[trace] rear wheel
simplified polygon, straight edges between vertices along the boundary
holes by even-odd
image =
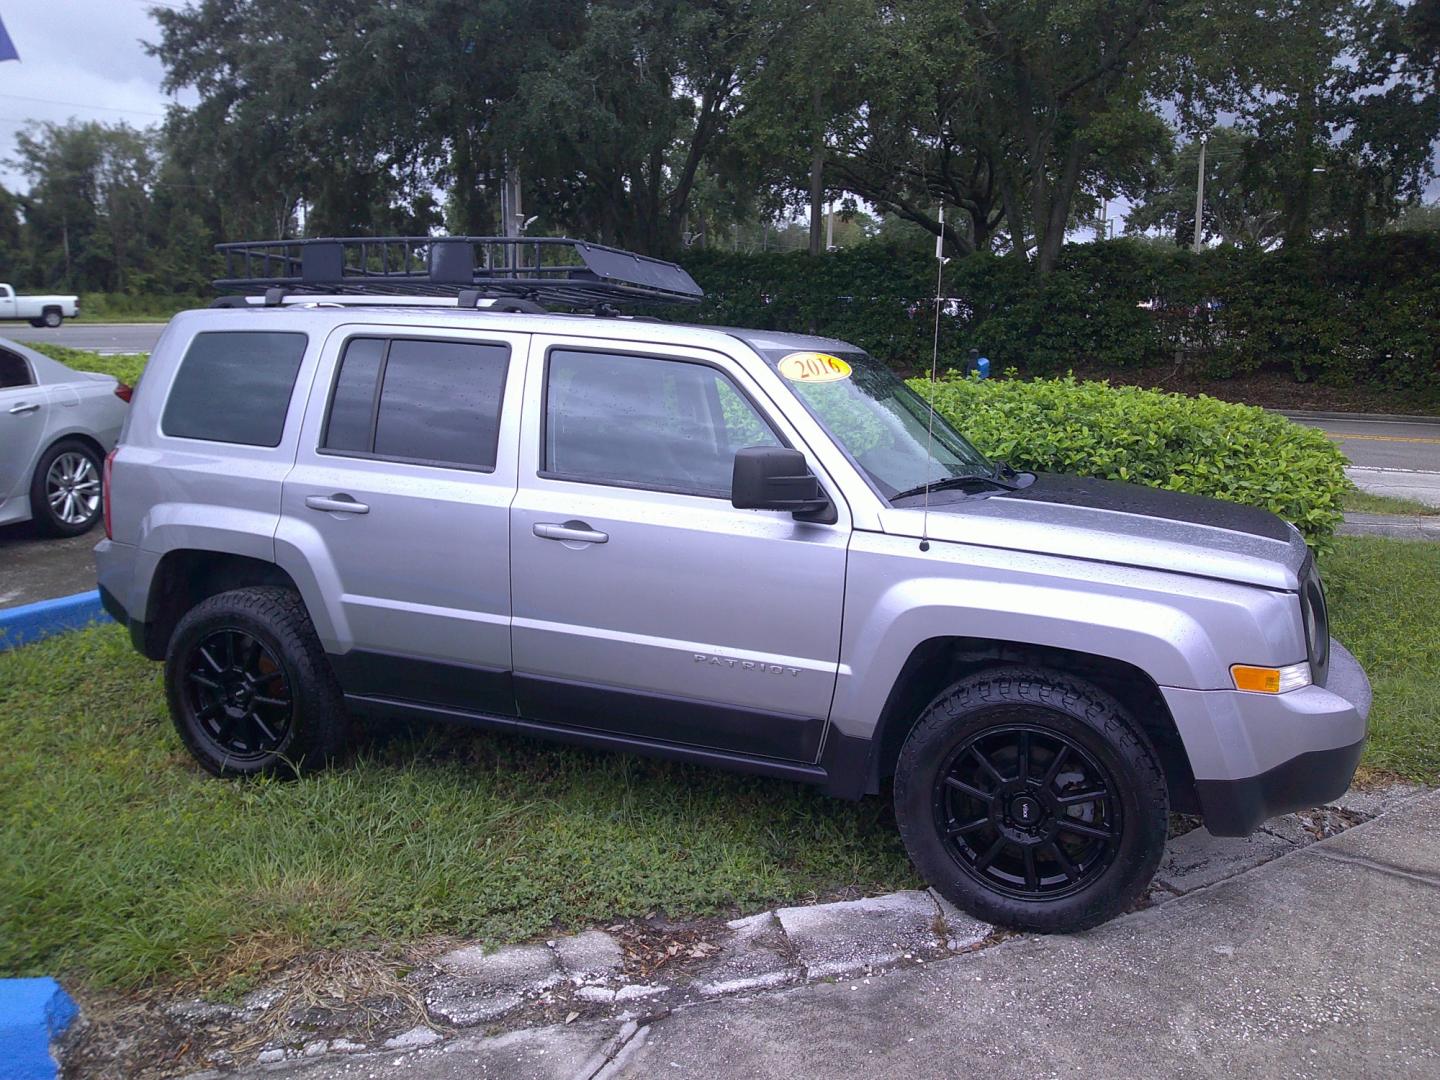
[[[304,769],[319,767],[342,755],[349,746],[349,724],[340,690],[300,597],[288,588],[256,587],[225,592],[201,602],[180,620],[168,645],[165,676],[171,716],[183,741],[203,767],[217,776],[292,775]]]
[[[62,440],[50,448],[41,456],[32,480],[30,496],[32,516],[39,531],[52,536],[77,536],[91,529],[102,516],[102,474],[100,457],[91,446],[75,440]]]
[[[1115,699],[1089,683],[1054,670],[1003,668],[977,673],[951,686],[929,706],[902,747],[895,778],[895,802],[901,833],[913,861],[938,892],[977,917],[1008,927],[1046,932],[1076,931],[1101,923],[1133,905],[1145,891],[1162,855],[1169,809],[1163,773],[1149,741]]]
[[[42,316],[41,322],[45,327],[54,328],[61,326],[63,319],[62,314],[59,310],[51,308],[45,311]]]

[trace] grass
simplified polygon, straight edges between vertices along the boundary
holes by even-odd
[[[1344,511],[1380,514],[1413,515],[1427,516],[1440,515],[1440,508],[1405,498],[1376,494],[1355,489],[1344,497],[1342,503]]]
[[[308,949],[456,933],[498,943],[659,910],[682,916],[720,913],[847,891],[872,892],[916,884],[883,799],[847,804],[798,785],[469,732],[431,731],[370,744],[357,763],[297,782],[222,783],[193,766],[166,717],[158,667],[134,655],[121,628],[106,625],[0,655],[0,736],[8,747],[0,767],[0,974],[65,974],[95,988],[188,978],[210,984]]]
[[[1365,665],[1375,691],[1369,741],[1363,763],[1370,772],[1426,783],[1440,781],[1440,618],[1440,544],[1372,538],[1339,537],[1321,562],[1332,618],[1332,631]]]
[[[882,891],[916,884],[883,799],[844,803],[797,785],[463,731],[431,730],[371,740],[355,764],[295,782],[215,782],[191,762],[167,720],[158,668],[133,653],[121,628],[104,625],[0,655],[0,799],[0,975],[58,973],[100,987],[181,979],[215,986],[307,950],[455,933],[499,943],[660,910],[681,918],[847,892]],[[1324,562],[1335,631],[1368,667],[1377,692],[1366,765],[1370,771],[1433,783],[1440,774],[1440,547],[1368,538],[1340,538]]]
[[[92,371],[111,375],[132,386],[136,385],[148,360],[148,354],[102,355],[93,351],[77,349],[50,343],[32,343],[27,346],[78,371]]]

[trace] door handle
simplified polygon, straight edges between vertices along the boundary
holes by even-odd
[[[556,523],[535,523],[532,527],[533,534],[541,539],[602,544],[608,542],[608,534],[591,529],[586,523],[578,521],[568,521],[562,524]]]
[[[13,415],[23,414],[37,411],[40,407],[40,403],[20,403],[9,409],[9,413]]]
[[[318,511],[357,514],[367,514],[370,506],[359,502],[349,495],[337,493],[331,496],[306,496],[305,501],[306,507]]]

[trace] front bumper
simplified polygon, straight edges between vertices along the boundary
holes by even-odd
[[[1244,836],[1273,816],[1330,802],[1347,790],[1364,747],[1371,696],[1370,683],[1358,661],[1333,638],[1326,687],[1312,686],[1277,695],[1222,691],[1162,690],[1190,758],[1198,799],[1207,831],[1220,836]]]

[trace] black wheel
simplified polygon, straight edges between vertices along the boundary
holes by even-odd
[[[61,440],[42,454],[32,478],[30,497],[32,516],[39,531],[52,536],[76,536],[88,531],[98,522],[102,514],[102,471],[100,457],[91,446],[76,440]]]
[[[291,590],[275,587],[251,587],[215,595],[190,610],[176,626],[167,651],[165,674],[169,712],[183,741],[201,765],[216,776],[292,775],[304,769],[319,767],[342,755],[349,745],[349,722],[338,685],[299,596]]]
[[[42,315],[41,321],[45,327],[54,328],[61,326],[63,319],[61,312],[55,309],[47,309]]]
[[[978,918],[1011,928],[1047,932],[1071,932],[1094,926],[1126,910],[1139,899],[1158,866],[1166,836],[1168,801],[1163,772],[1150,742],[1116,700],[1092,684],[1057,671],[999,667],[969,676],[947,689],[926,710],[902,747],[895,775],[895,807],[902,837],[914,864],[939,893]]]

